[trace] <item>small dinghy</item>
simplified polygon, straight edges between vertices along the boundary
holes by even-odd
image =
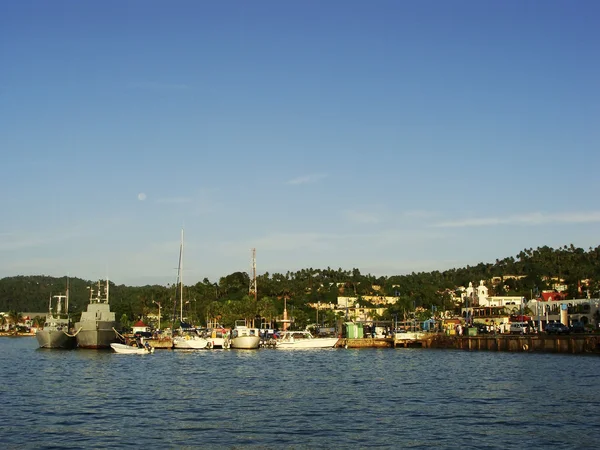
[[[117,343],[111,343],[110,345],[113,350],[117,353],[122,354],[149,354],[154,353],[154,348],[147,343],[145,343],[141,346],[135,346]]]

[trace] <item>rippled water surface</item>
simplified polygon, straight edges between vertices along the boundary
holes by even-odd
[[[262,350],[252,351],[221,350],[188,352],[157,350],[154,355],[119,355],[106,351],[74,351],[39,350],[35,338],[0,338],[0,445],[4,448],[343,448],[473,448],[490,449],[555,448],[597,448],[600,425],[600,358],[595,356],[404,349],[339,349],[308,351]]]

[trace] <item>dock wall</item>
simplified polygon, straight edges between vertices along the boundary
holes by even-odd
[[[340,339],[337,346],[347,348],[416,348],[456,349],[474,351],[540,352],[582,354],[600,354],[600,335],[567,335],[561,336],[551,335],[508,335],[462,336],[450,336],[432,333],[416,339],[397,339],[391,338],[379,339],[375,338],[353,339]]]

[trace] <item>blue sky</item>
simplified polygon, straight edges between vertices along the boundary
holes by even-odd
[[[381,276],[444,269],[514,256],[525,247],[574,245],[584,247],[600,245],[599,165],[600,73],[600,3],[593,1],[316,1],[198,2],[119,1],[85,2],[57,1],[0,2],[0,276],[40,274],[76,276],[92,280],[108,275],[114,282],[134,285],[175,282],[180,230],[185,227],[184,283],[250,270],[250,248],[257,248],[258,273],[326,267],[352,269]]]

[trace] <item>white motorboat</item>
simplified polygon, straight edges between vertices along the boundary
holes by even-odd
[[[281,349],[308,349],[333,348],[338,342],[338,337],[328,338],[316,338],[308,331],[288,331],[283,332],[280,337],[276,341],[276,348]]]
[[[143,346],[134,345],[130,345],[118,343],[111,343],[110,346],[116,353],[123,354],[150,354],[154,353],[154,348],[147,343],[141,345]]]
[[[245,325],[245,321],[240,321],[244,323],[243,325],[236,322],[235,328],[231,332],[230,344],[231,348],[238,349],[258,349],[260,344],[260,336],[258,328],[250,328]]]
[[[173,349],[179,349],[196,350],[209,348],[209,340],[196,334],[190,333],[173,337]]]

